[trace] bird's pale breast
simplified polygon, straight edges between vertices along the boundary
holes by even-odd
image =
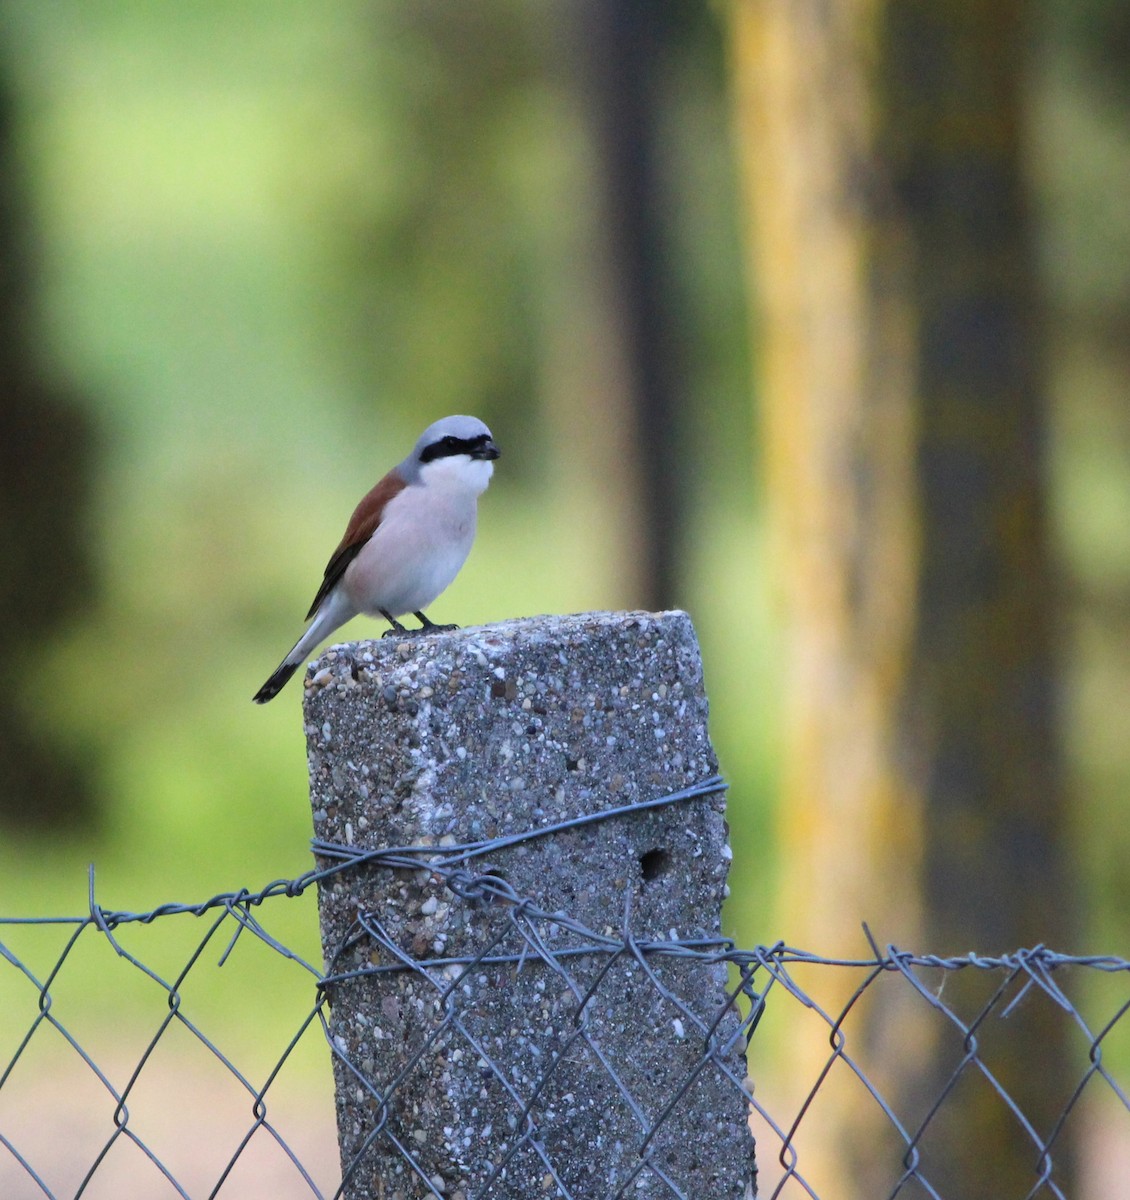
[[[464,486],[446,485],[447,480],[438,480],[425,486],[410,486],[389,501],[378,528],[347,569],[343,577],[344,589],[359,610],[376,616],[382,608],[396,616],[425,609],[453,581],[469,555],[476,529],[476,494]]]

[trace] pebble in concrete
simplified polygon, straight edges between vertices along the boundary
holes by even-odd
[[[330,986],[340,1142],[349,1200],[393,1200],[435,1195],[473,1200],[564,1196],[600,1200],[613,1196],[723,1198],[752,1196],[753,1150],[744,1098],[714,1061],[695,1073],[705,1054],[705,1035],[629,955],[567,954],[583,942],[557,922],[516,920],[513,904],[462,899],[431,871],[361,867],[330,877],[320,890],[322,939],[331,975],[411,963],[436,964],[347,979]],[[540,617],[447,633],[332,647],[308,671],[304,706],[316,837],[364,848],[465,843],[518,833],[675,791],[716,773],[698,645],[687,614],[675,612]],[[472,862],[548,913],[563,913],[618,942],[630,902],[630,935],[638,941],[717,936],[729,862],[723,799],[718,794],[518,844]],[[646,967],[707,1026],[712,1026],[726,992],[726,967],[651,955]],[[717,1054],[734,1080],[746,1075],[739,1048]],[[644,1145],[653,1123],[690,1078],[686,1094]],[[713,1033],[724,1044],[737,1025],[729,1014]],[[358,913],[371,914],[370,933],[358,929]]]

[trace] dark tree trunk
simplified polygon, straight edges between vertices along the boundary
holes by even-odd
[[[580,74],[598,155],[603,271],[619,352],[621,396],[606,396],[612,428],[619,421],[620,456],[615,468],[627,475],[630,511],[635,513],[632,562],[624,563],[632,580],[631,603],[657,611],[683,602],[679,569],[685,521],[685,453],[680,453],[680,410],[684,383],[678,324],[674,313],[670,232],[666,204],[670,191],[663,178],[663,82],[671,66],[672,42],[679,5],[666,0],[583,0],[573,8],[574,35],[582,65]]]
[[[48,382],[37,349],[37,320],[30,246],[14,132],[14,101],[0,80],[0,565],[0,821],[10,826],[68,826],[93,818],[93,794],[87,777],[51,732],[49,716],[32,708],[21,685],[41,643],[93,601],[93,576],[87,515],[94,465],[93,433],[87,413]]]

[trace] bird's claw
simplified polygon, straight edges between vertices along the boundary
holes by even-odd
[[[414,610],[412,614],[421,622],[421,629],[415,632],[425,632],[430,633],[437,632],[448,632],[460,628],[455,624],[437,624],[431,621],[422,610]]]
[[[382,638],[396,637],[401,638],[414,638],[426,634],[441,633],[453,631],[459,629],[458,624],[438,624],[430,622],[417,628],[410,628],[400,625],[382,632]]]

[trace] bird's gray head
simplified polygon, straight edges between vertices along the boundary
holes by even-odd
[[[401,475],[409,482],[419,480],[425,472],[428,476],[439,474],[462,477],[479,492],[485,488],[493,471],[493,462],[500,454],[487,425],[477,418],[465,415],[453,415],[441,419],[429,426],[419,438],[411,454],[400,466]]]

